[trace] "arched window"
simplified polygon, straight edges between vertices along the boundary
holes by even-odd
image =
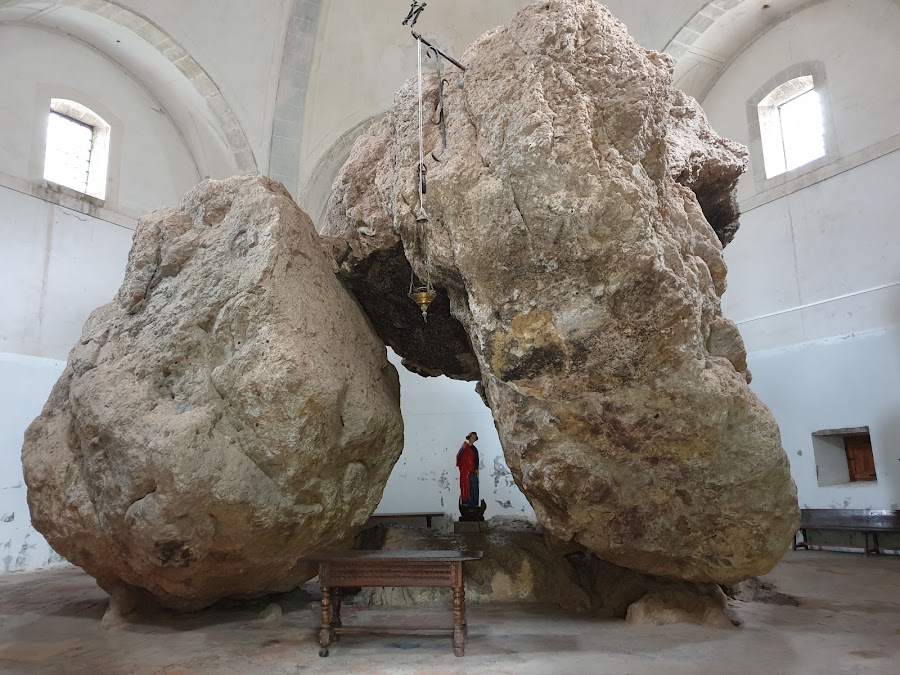
[[[820,158],[826,154],[825,135],[822,106],[819,94],[816,90],[813,76],[807,75],[789,80],[777,87],[762,99],[757,106],[766,177],[771,178],[787,172]]]
[[[47,130],[45,159],[43,176],[46,180],[101,200],[105,199],[109,153],[110,125],[98,115],[86,107],[74,101],[53,98],[51,102]]]

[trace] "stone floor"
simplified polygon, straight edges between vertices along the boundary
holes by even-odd
[[[309,597],[299,593],[277,598],[284,608],[284,617],[273,623],[257,618],[268,600],[220,607],[192,615],[168,616],[109,630],[98,626],[106,604],[105,594],[78,569],[0,576],[0,673],[130,674],[185,673],[404,673],[614,674],[746,673],[875,674],[900,673],[900,556],[872,557],[845,553],[799,552],[789,554],[768,577],[781,591],[800,598],[800,607],[737,602],[734,609],[745,625],[732,630],[689,626],[630,626],[626,622],[568,615],[555,609],[514,606],[469,607],[470,640],[465,658],[453,658],[449,638],[349,636],[333,646],[330,658],[320,660],[314,635],[318,614]],[[447,610],[372,610],[350,606],[345,608],[345,625],[382,621],[395,625],[442,626],[449,616]]]

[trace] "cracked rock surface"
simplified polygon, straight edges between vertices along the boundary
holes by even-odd
[[[365,294],[380,296],[382,303],[410,304],[404,295],[390,292],[393,282],[384,260],[423,279],[427,271],[450,304],[444,320],[461,324],[478,367],[457,370],[456,377],[481,380],[510,468],[545,529],[557,539],[574,542],[612,563],[642,572],[696,582],[731,583],[769,571],[787,549],[799,518],[796,492],[774,418],[750,390],[745,349],[736,325],[723,315],[720,300],[727,283],[722,251],[739,225],[733,189],[746,166],[746,149],[715,134],[696,102],[673,88],[670,57],[641,49],[603,6],[593,0],[545,0],[524,8],[509,25],[485,34],[461,56],[466,76],[453,73],[444,92],[449,146],[438,161],[427,158],[427,223],[417,225],[418,112],[415,80],[400,89],[387,116],[359,140],[335,185],[323,231],[343,251],[339,272],[365,305]],[[414,368],[443,370],[445,340],[435,317],[427,350],[405,337],[404,319],[398,314],[388,330],[375,325],[385,342],[402,341],[398,350]],[[437,79],[431,73],[424,84],[427,114],[437,106]],[[429,123],[425,136],[426,153],[440,148],[440,129]]]
[[[312,224],[280,185],[259,176],[202,182],[175,208],[153,212],[139,221],[123,282],[115,300],[92,313],[45,408],[26,433],[23,460],[33,524],[59,553],[91,574],[115,598],[149,594],[171,608],[192,609],[225,597],[288,591],[315,574],[315,569],[297,559],[314,550],[346,545],[375,508],[404,441],[397,374],[365,315],[337,280]]]

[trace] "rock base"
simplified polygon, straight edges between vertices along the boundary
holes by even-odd
[[[626,614],[626,622],[636,624],[665,625],[677,623],[691,623],[722,628],[732,628],[736,624],[726,616],[727,606],[727,599],[721,589],[716,586],[715,591],[708,594],[675,589],[662,590],[649,593],[629,607]]]
[[[467,602],[474,605],[501,602],[552,604],[566,610],[602,617],[626,619],[629,623],[663,625],[673,623],[690,623],[725,628],[741,624],[730,613],[727,594],[717,584],[697,584],[642,574],[598,559],[595,555],[563,544],[549,537],[533,522],[523,519],[499,517],[487,522],[488,530],[446,534],[426,529],[417,529],[394,525],[380,525],[363,532],[356,540],[356,548],[372,550],[423,550],[462,549],[482,551],[485,557],[479,562],[465,564],[464,571]],[[417,588],[362,589],[350,602],[376,606],[450,605],[451,600],[449,589]]]

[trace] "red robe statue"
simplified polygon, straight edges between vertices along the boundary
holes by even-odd
[[[479,457],[477,448],[465,442],[457,453],[456,464],[460,472],[460,503],[471,508],[477,508],[479,504],[479,496],[478,473]]]

